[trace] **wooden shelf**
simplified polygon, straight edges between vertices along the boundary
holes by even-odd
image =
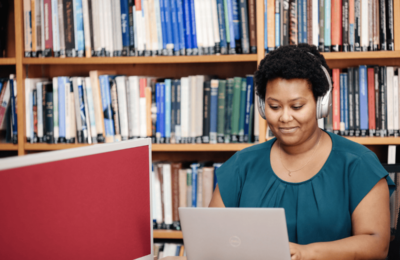
[[[326,60],[343,60],[364,59],[387,59],[400,58],[400,51],[371,51],[367,52],[340,52],[320,53],[323,54]]]
[[[0,151],[17,151],[18,149],[18,145],[9,143],[0,143]]]
[[[16,59],[14,58],[0,58],[0,65],[15,65],[16,63]]]
[[[24,148],[25,150],[32,151],[47,151],[58,150],[75,148],[80,147],[89,146],[89,144],[55,144],[37,143],[33,143],[35,144],[29,143],[25,143]]]
[[[154,230],[153,233],[153,238],[156,239],[183,239],[183,236],[182,231],[164,230]]]
[[[192,56],[163,56],[141,57],[103,57],[81,58],[56,58],[52,57],[46,58],[23,58],[23,64],[31,64],[50,65],[54,64],[61,65],[70,65],[77,64],[81,65],[88,64],[101,64],[99,65],[108,64],[157,64],[180,63],[208,63],[231,62],[257,62],[257,54],[242,54],[240,55],[214,55]]]

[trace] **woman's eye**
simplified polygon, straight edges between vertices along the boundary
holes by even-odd
[[[302,108],[304,106],[294,106],[293,108],[294,110],[298,110]]]
[[[280,107],[277,106],[270,106],[271,109],[276,110]]]

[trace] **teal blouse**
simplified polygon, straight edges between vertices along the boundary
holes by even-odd
[[[351,215],[357,206],[380,179],[386,178],[391,194],[396,187],[374,153],[365,147],[333,133],[328,133],[332,140],[332,149],[327,160],[319,172],[308,180],[298,183],[287,182],[281,179],[273,172],[270,162],[270,153],[272,145],[276,139],[250,147],[236,153],[216,171],[217,179],[222,199],[226,207],[279,207],[285,210],[289,240],[291,242],[302,244],[307,244],[317,242],[332,241],[348,237],[352,235]]]

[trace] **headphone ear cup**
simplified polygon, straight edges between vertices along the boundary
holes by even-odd
[[[330,109],[332,100],[331,99],[330,94],[331,96],[331,92],[330,90],[323,96],[318,98],[316,106],[316,113],[317,119],[319,119],[327,117],[329,114]]]
[[[260,116],[265,120],[266,119],[265,112],[265,102],[258,94],[257,96],[257,105]]]

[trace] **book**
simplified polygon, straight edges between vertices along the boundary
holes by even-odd
[[[205,81],[204,84],[204,90],[203,99],[204,97],[203,106],[203,133],[202,142],[205,143],[209,143],[210,141],[210,119],[211,99],[211,81]]]
[[[226,81],[224,80],[219,80],[218,85],[218,109],[217,130],[217,143],[224,143],[225,129],[225,118],[226,100],[225,102],[226,96]]]
[[[246,100],[245,115],[244,136],[244,142],[249,143],[253,141],[252,134],[253,136],[253,132],[254,110],[254,80],[253,75],[247,75],[246,78]]]
[[[218,109],[218,93],[219,81],[214,79],[215,80],[211,80],[210,97],[210,143],[214,143],[213,144],[217,143],[217,131],[218,115],[217,117]]]
[[[119,118],[121,129],[121,141],[128,140],[129,135],[128,130],[129,132],[128,123],[128,114],[127,101],[126,84],[127,80],[125,76],[118,76],[115,78],[117,91],[118,100],[118,104]]]
[[[114,140],[115,131],[114,124],[114,120],[113,115],[114,113],[113,108],[111,102],[110,83],[109,79],[113,77],[114,76],[106,75],[100,75],[99,77],[101,94],[102,108],[103,113],[104,117],[105,135],[105,141],[106,143],[115,141]]]
[[[336,52],[337,52],[341,51],[342,47],[342,19],[343,21],[342,17],[342,0],[331,0],[332,6],[332,15],[331,20],[332,18],[331,27],[331,51]]]
[[[238,142],[242,143],[243,141],[244,143],[244,130],[245,124],[246,104],[247,84],[247,80],[246,78],[242,78],[240,92],[240,100],[239,117],[239,121],[238,130],[239,128],[238,135]]]
[[[351,67],[349,68],[348,69],[348,97],[349,117],[349,136],[354,136],[355,132],[355,93],[354,70],[355,69]]]
[[[374,67],[368,67],[367,71],[368,83],[368,113],[369,119],[368,117],[369,128],[368,126],[369,132],[369,136],[374,136],[375,134],[376,127],[375,102],[375,74]]]

